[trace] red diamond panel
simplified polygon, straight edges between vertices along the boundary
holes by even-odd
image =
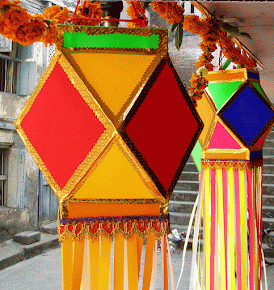
[[[57,63],[35,100],[31,108],[21,123],[23,130],[41,158],[49,171],[61,189],[65,186],[71,176],[88,154],[104,131],[104,127],[73,85],[64,71],[61,66]]]
[[[164,62],[157,67],[158,73],[151,78],[149,82],[155,81],[150,89],[145,88],[144,91],[147,90],[147,94],[138,108],[134,107],[132,111],[136,110],[135,113],[130,112],[131,116],[129,121],[126,120],[125,131],[127,135],[125,139],[130,138],[129,142],[133,142],[137,149],[137,158],[141,153],[141,159],[146,162],[148,172],[152,171],[160,183],[168,193],[173,190],[172,186],[175,186],[174,179],[175,175],[178,174],[178,170],[182,170],[182,165],[184,165],[190,153],[189,148],[191,143],[193,148],[200,125],[189,106],[194,106],[185,100],[189,98],[185,91],[184,95],[175,78],[175,73],[168,62]]]

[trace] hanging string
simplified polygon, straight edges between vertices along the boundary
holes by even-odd
[[[131,20],[125,19],[107,18],[90,18],[86,17],[83,19],[88,20],[92,20],[97,21],[103,22],[101,21],[114,22],[138,22],[140,27],[145,27],[148,25],[148,21],[145,15],[145,11],[142,7],[140,1],[140,0],[137,1],[131,1],[135,14],[137,18],[135,19],[129,19]],[[76,13],[79,6],[81,0],[78,0],[77,3],[75,10],[72,17],[69,20],[68,18],[68,22],[72,22],[74,20],[80,20],[83,18],[79,17],[76,17]],[[143,19],[140,19],[139,13],[137,13],[135,6],[134,7],[133,2],[135,3],[136,2],[141,12]],[[83,7],[81,12],[80,13],[82,16],[83,14],[85,5],[87,1],[85,0],[83,3]]]
[[[75,10],[71,19],[74,19],[78,8],[81,0],[77,0],[77,4]]]

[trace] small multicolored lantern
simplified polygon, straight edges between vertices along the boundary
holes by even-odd
[[[57,50],[48,67],[15,124],[18,132],[44,175],[59,198],[60,207],[59,230],[62,243],[63,275],[63,289],[109,289],[111,268],[114,274],[114,289],[123,289],[124,285],[128,285],[128,289],[138,289],[143,241],[147,239],[146,243],[143,282],[143,289],[149,289],[153,275],[157,275],[157,242],[161,239],[163,264],[164,289],[168,289],[167,255],[168,245],[166,237],[169,232],[168,202],[180,174],[202,129],[202,123],[168,56],[167,47],[168,39],[166,29],[93,27],[66,25],[58,27],[57,40]],[[111,262],[111,246],[113,240],[114,246],[114,267]]]
[[[209,83],[202,100],[198,101],[197,110],[206,126],[199,137],[200,149],[196,149],[195,156],[201,166],[199,198],[199,209],[196,215],[195,231],[197,236],[201,218],[203,222],[204,240],[203,260],[197,264],[197,254],[198,240],[194,241],[191,286],[194,290],[198,284],[203,289],[251,289],[260,289],[261,269],[262,199],[262,148],[267,137],[273,126],[274,120],[274,108],[260,85],[258,72],[241,69],[210,72],[205,76]]]

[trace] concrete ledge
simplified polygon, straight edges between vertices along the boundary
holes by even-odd
[[[24,246],[24,248],[25,258],[29,258],[40,254],[46,250],[50,248],[59,246],[60,244],[59,240],[59,235],[53,235],[41,233],[41,240],[35,243],[28,245]]]
[[[14,247],[14,245],[8,245],[4,246],[0,246],[0,270],[1,270],[17,263],[23,260],[25,255],[24,252],[24,250],[19,247]],[[8,240],[11,241],[13,240]]]
[[[58,232],[58,228],[57,221],[53,222],[52,222],[48,224],[42,226],[41,229],[42,232],[47,234],[56,235]]]
[[[30,231],[27,231],[19,233],[15,235],[14,234],[13,240],[22,244],[29,245],[40,241],[41,239],[41,233],[39,232]]]
[[[60,246],[59,235],[53,235],[41,233],[41,240],[32,244],[28,245],[24,245],[14,241],[10,240],[4,242],[0,244],[0,270],[4,269],[17,263],[25,259],[33,257],[42,253],[48,249]]]

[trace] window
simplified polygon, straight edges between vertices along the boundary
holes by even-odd
[[[4,206],[6,205],[5,194],[5,188],[7,177],[5,174],[6,170],[5,165],[5,155],[6,149],[0,148],[0,206]]]
[[[194,6],[195,5],[191,4],[191,14],[194,14]]]
[[[12,44],[12,50],[9,52],[1,52],[0,55],[0,91],[8,93],[17,94],[18,87],[17,84],[18,76],[18,72],[19,66],[21,61],[19,57],[19,53],[18,44],[14,42]]]
[[[2,92],[20,95],[30,95],[34,89],[37,83],[37,64],[33,58],[33,45],[23,46],[15,42],[12,42],[0,34],[0,93]],[[7,45],[7,42],[10,42],[10,45]]]

